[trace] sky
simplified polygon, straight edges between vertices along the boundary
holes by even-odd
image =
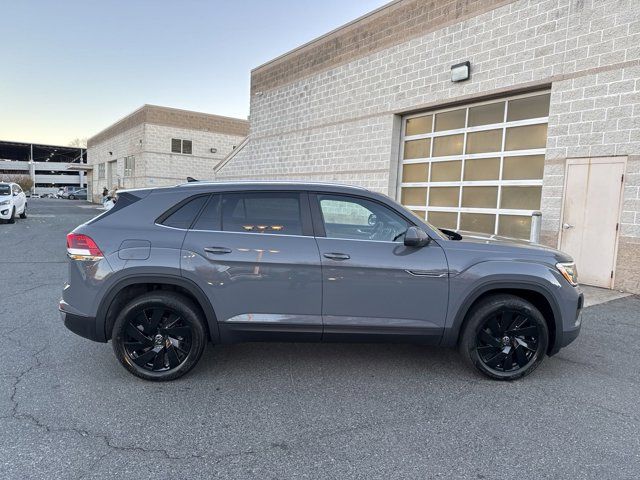
[[[0,140],[7,140],[65,145],[77,138],[90,137],[146,103],[243,118],[249,115],[250,70],[296,47],[387,3],[383,0],[170,0],[0,0],[0,16],[2,23],[0,34]]]

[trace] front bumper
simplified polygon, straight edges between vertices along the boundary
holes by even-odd
[[[85,316],[65,311],[65,307],[69,307],[64,301],[60,301],[59,306],[60,315],[65,327],[74,333],[82,337],[98,342],[102,341],[97,333],[96,324],[96,318]]]
[[[14,207],[14,206],[10,204],[11,205],[4,205],[0,206],[0,219],[5,220],[7,220],[11,218],[12,211]]]
[[[565,315],[562,324],[562,331],[557,333],[560,337],[556,339],[556,344],[549,353],[551,355],[557,353],[560,349],[565,347],[574,341],[578,336],[580,332],[582,324],[582,318],[584,303],[584,294],[580,291],[577,297],[577,301]]]

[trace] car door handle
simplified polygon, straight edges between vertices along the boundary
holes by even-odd
[[[340,260],[338,261],[350,259],[349,258],[351,257],[347,254],[341,253],[325,253],[322,255],[326,258],[334,260]]]
[[[227,254],[232,252],[232,250],[228,248],[224,247],[205,247],[204,250],[209,253],[216,254]]]
[[[567,229],[567,230],[575,227],[574,226],[574,225],[568,223],[564,223],[562,226],[563,229]]]

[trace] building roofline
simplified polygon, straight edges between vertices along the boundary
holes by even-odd
[[[150,104],[145,104],[138,108],[92,136],[88,140],[88,147],[104,141],[122,132],[139,125],[148,124],[170,126],[181,128],[199,130],[205,130],[215,133],[243,136],[248,135],[249,124],[248,120],[202,112]]]
[[[299,46],[284,53],[252,69],[251,74],[265,67],[270,66],[287,57],[298,52],[323,41],[337,34],[353,25],[365,20],[390,8],[405,0],[394,0],[382,6],[340,26]]]
[[[395,0],[389,3],[277,57],[251,70],[251,94],[264,93],[363,58],[369,57],[375,53],[446,28],[498,8],[503,7],[518,0]]]
[[[80,147],[64,145],[57,145],[49,144],[38,142],[27,142],[4,140],[0,140],[0,145],[2,144],[18,146],[29,146],[33,145],[35,147],[53,148],[73,150],[86,150],[86,147]]]

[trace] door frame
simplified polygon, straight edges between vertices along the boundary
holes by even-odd
[[[564,221],[567,191],[569,165],[584,165],[614,163],[623,163],[623,179],[621,179],[620,193],[618,200],[618,210],[616,216],[616,222],[618,225],[614,244],[613,257],[611,268],[613,275],[610,279],[608,288],[612,289],[616,279],[617,256],[620,234],[620,228],[621,216],[624,198],[624,175],[626,175],[626,169],[628,156],[614,156],[567,158],[565,164],[561,212],[559,224],[559,232],[557,244],[557,249],[561,250],[564,231],[563,227]]]

